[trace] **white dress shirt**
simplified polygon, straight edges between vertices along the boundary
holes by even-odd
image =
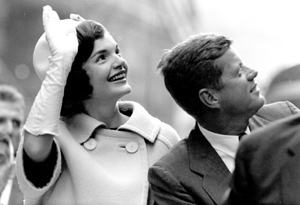
[[[235,158],[239,143],[239,137],[236,135],[226,135],[214,133],[209,131],[204,128],[199,124],[198,125],[201,132],[202,132],[204,136],[216,151],[223,161],[231,173],[232,173],[235,167]],[[251,133],[248,126],[245,132],[247,134]]]

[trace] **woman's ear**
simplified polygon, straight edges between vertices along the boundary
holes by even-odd
[[[216,90],[207,88],[204,88],[199,91],[199,98],[203,104],[210,108],[218,108],[220,107],[219,104],[217,92]]]

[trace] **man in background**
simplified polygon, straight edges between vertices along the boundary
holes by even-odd
[[[24,123],[25,107],[25,103],[24,98],[18,90],[12,86],[6,85],[0,85],[0,134],[4,136],[3,138],[9,138],[9,140],[4,140],[4,146],[7,141],[11,141],[12,146],[10,147],[13,149],[12,156],[13,162],[20,141],[20,137],[21,129]],[[9,179],[8,179],[0,198],[1,205],[16,205],[23,204],[23,195],[19,188],[15,174],[15,169],[13,165],[12,172]],[[1,173],[1,175],[7,177],[6,174]]]
[[[0,133],[0,193],[4,192],[3,191],[7,185],[7,184],[12,182],[12,180],[11,180],[14,174],[14,151],[13,147],[12,142],[9,136],[3,133]]]
[[[262,204],[269,205],[300,205],[300,193],[299,195],[300,186],[300,114],[283,119],[252,133],[250,137],[244,140],[239,147],[236,158],[236,169],[234,170],[232,180],[230,184],[231,189],[229,197],[224,205],[258,205]]]
[[[163,157],[150,168],[148,178],[151,185],[151,191],[154,196],[156,204],[162,205],[173,204],[193,204],[210,205],[221,204],[225,192],[228,188],[231,175],[235,167],[235,156],[239,143],[240,137],[276,120],[300,112],[291,102],[280,102],[264,106],[264,98],[261,94],[255,80],[258,72],[246,66],[232,47],[232,41],[224,36],[215,34],[201,34],[192,37],[180,43],[164,54],[158,66],[164,78],[165,86],[177,103],[196,120],[195,126],[187,138],[179,142],[168,154]]]

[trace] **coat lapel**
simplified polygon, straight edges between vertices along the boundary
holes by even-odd
[[[221,196],[223,195],[226,190],[227,190],[231,174],[222,160],[217,153],[203,135],[200,131],[197,123],[195,127],[191,132],[187,141],[190,169],[194,172],[199,174],[203,176],[203,185],[202,183],[203,188],[216,204],[220,204],[222,200]]]

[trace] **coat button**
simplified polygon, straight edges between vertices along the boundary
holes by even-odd
[[[138,144],[135,142],[130,142],[126,144],[126,149],[128,153],[133,153],[137,152],[138,148]]]
[[[94,138],[90,138],[89,140],[84,143],[84,147],[88,150],[94,150],[96,148],[97,144],[96,140]]]

